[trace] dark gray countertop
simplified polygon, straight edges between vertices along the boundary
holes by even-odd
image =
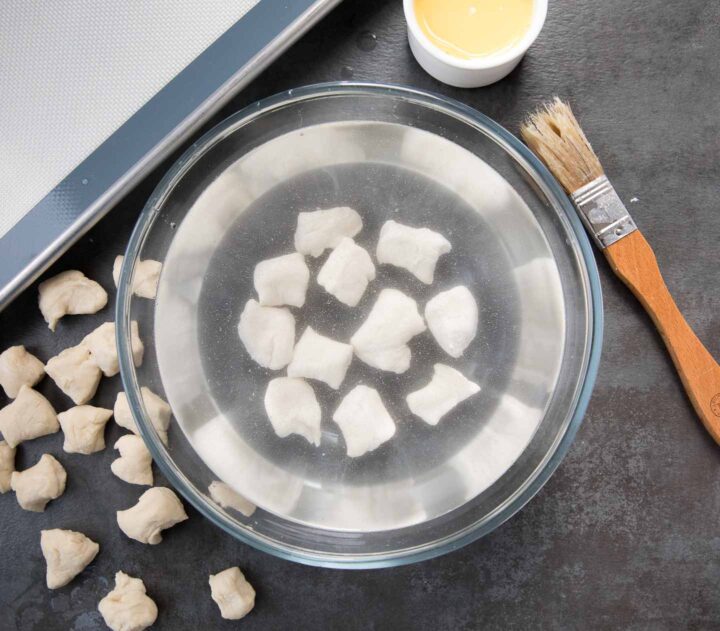
[[[63,454],[59,434],[27,443],[18,450],[19,469],[34,463],[43,451],[58,454],[70,475],[67,492],[41,515],[20,510],[11,492],[0,497],[0,628],[9,630],[102,629],[96,607],[119,568],[143,578],[160,611],[156,629],[518,629],[720,629],[720,452],[694,415],[659,337],[629,293],[600,260],[606,311],[605,347],[596,389],[577,440],[551,481],[523,511],[486,538],[442,558],[402,568],[353,572],[310,568],[269,557],[235,541],[188,508],[190,520],[168,532],[163,544],[149,548],[125,538],[115,525],[114,510],[132,505],[139,490],[109,475],[112,448],[92,457]],[[523,113],[555,93],[571,98],[616,188],[626,200],[636,198],[630,209],[654,247],[669,286],[691,324],[714,355],[720,357],[720,302],[717,249],[720,232],[720,4],[704,1],[551,0],[547,25],[521,65],[509,78],[489,88],[464,91],[442,86],[421,71],[408,50],[400,1],[347,0],[219,114],[214,123],[257,98],[307,83],[344,79],[392,82],[436,91],[464,101],[516,132]],[[110,289],[112,260],[124,247],[137,215],[169,163],[151,175],[48,273],[77,267]],[[113,315],[109,307],[95,316],[66,318],[53,336],[37,310],[35,286],[0,315],[0,349],[22,342],[45,361]],[[38,530],[49,527],[76,528],[102,544],[97,560],[66,588],[50,592],[45,586]],[[238,563],[258,590],[257,609],[241,623],[223,622],[209,596],[207,574]],[[102,382],[95,404],[111,407],[120,382],[118,377]],[[61,410],[68,403],[48,378],[39,387]],[[110,446],[122,432],[112,425],[105,438]]]

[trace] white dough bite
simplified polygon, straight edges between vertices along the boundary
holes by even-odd
[[[59,354],[48,361],[45,367],[45,371],[48,375],[65,394],[71,398],[76,405],[86,404],[95,394],[102,375],[101,370],[95,362],[89,348],[83,344],[65,349]]]
[[[26,350],[23,345],[8,347],[0,356],[0,384],[9,398],[14,399],[18,394],[23,385],[33,387],[42,379],[45,373],[43,363],[33,355]]]
[[[114,445],[114,449],[119,450],[120,456],[111,463],[111,472],[120,479],[131,484],[153,486],[152,457],[143,440],[139,436],[132,434],[127,434],[120,437]]]
[[[158,612],[156,604],[146,593],[146,589],[142,580],[128,575],[120,571],[115,574],[115,588],[99,601],[98,608],[106,625],[113,631],[142,631],[153,625],[157,618]]]
[[[140,542],[152,545],[159,544],[162,540],[162,531],[188,519],[182,503],[171,489],[164,487],[152,487],[142,494],[135,505],[125,510],[117,511],[116,515],[118,526],[127,536]]]
[[[321,438],[321,409],[312,387],[303,379],[288,377],[278,377],[269,382],[265,395],[264,402],[266,411],[275,432],[281,438],[293,434],[297,434],[303,437],[315,446],[319,446]]]
[[[296,252],[291,254],[285,255],[262,261],[256,265],[254,272],[254,285],[259,298],[259,305],[273,307],[287,305],[301,308],[305,302],[310,275],[309,269],[302,254]]]
[[[25,510],[35,512],[43,512],[48,502],[61,496],[65,489],[67,477],[66,471],[58,461],[50,454],[43,454],[36,464],[20,472],[16,471],[11,474],[11,488],[15,492],[18,503]]]
[[[354,308],[360,301],[368,285],[376,277],[376,270],[371,258],[367,251],[348,237],[344,237],[330,254],[318,274],[317,281],[326,291],[343,303]]]
[[[42,394],[27,386],[23,385],[14,401],[0,410],[0,431],[6,442],[13,449],[22,442],[57,432],[60,428],[55,410],[50,403]]]
[[[114,322],[106,322],[95,329],[82,340],[81,345],[85,345],[91,352],[93,361],[101,370],[106,377],[111,377],[119,373],[119,364],[116,341],[116,328]],[[138,325],[137,321],[131,321],[131,348],[134,366],[139,367],[142,363],[144,352],[144,346],[140,338]]]
[[[411,411],[427,423],[434,426],[449,412],[460,403],[474,394],[480,391],[480,386],[469,380],[461,373],[453,368],[439,363],[434,365],[434,373],[430,382],[424,387],[407,395],[406,400]]]
[[[49,589],[55,589],[65,586],[70,582],[95,558],[99,551],[99,545],[90,539],[82,533],[70,530],[54,529],[41,530],[41,549],[46,562],[46,584]]]
[[[359,457],[375,449],[392,438],[396,431],[396,424],[386,409],[377,390],[364,385],[358,385],[345,396],[333,415],[333,419],[341,429],[345,442],[348,457]]]
[[[440,293],[428,301],[425,310],[425,318],[429,329],[440,347],[449,355],[454,358],[459,358],[476,336],[478,325],[478,306],[471,292],[464,286],[457,286],[449,290]]]
[[[292,360],[288,367],[287,373],[289,377],[305,378],[318,380],[323,382],[334,389],[338,389],[342,383],[352,360],[353,350],[351,345],[339,342],[318,333],[308,326],[299,340],[295,348]]]
[[[209,577],[209,583],[211,590],[211,597],[217,603],[222,618],[230,620],[237,620],[246,616],[254,607],[256,593],[253,587],[246,579],[238,567],[232,567]]]
[[[422,282],[426,284],[432,284],[436,265],[440,256],[451,251],[452,247],[449,241],[440,234],[427,228],[415,228],[398,223],[393,220],[389,220],[382,226],[377,247],[376,255],[379,263],[393,265],[407,270]]]
[[[251,298],[246,304],[239,321],[238,328],[239,337],[253,360],[263,367],[273,370],[279,370],[288,365],[292,359],[295,342],[295,321],[293,315],[287,308],[267,307],[260,306],[257,301]]]
[[[150,259],[138,261],[135,270],[133,280],[133,293],[139,297],[150,299],[155,299],[160,275],[162,270],[162,262]],[[124,257],[119,254],[115,259],[113,266],[113,279],[116,287],[118,286],[121,269]]]
[[[257,507],[251,502],[241,495],[228,485],[218,480],[214,480],[208,487],[208,491],[212,500],[223,508],[230,508],[239,512],[246,517],[250,517],[254,514]]]
[[[107,304],[107,293],[98,283],[86,277],[81,271],[71,270],[59,274],[45,281],[39,285],[39,308],[51,331],[55,331],[58,320],[67,315],[94,314]]]
[[[340,242],[343,237],[353,237],[361,231],[363,226],[361,217],[355,210],[349,207],[337,207],[329,209],[299,213],[294,240],[296,250],[302,254],[318,257],[328,248],[335,248]]]
[[[107,423],[113,414],[113,410],[87,405],[80,405],[59,413],[57,417],[64,434],[63,450],[68,453],[91,454],[105,449],[104,431]]]
[[[11,478],[12,474],[15,470],[15,460],[16,448],[11,446],[4,440],[0,440],[0,494],[4,494],[11,489]]]
[[[416,301],[398,290],[394,289],[383,289],[366,320],[352,337],[350,341],[357,356],[364,362],[372,367],[396,373],[403,373],[410,367],[411,353],[407,343],[410,339],[426,329],[424,321],[418,310]]]
[[[172,412],[169,404],[163,399],[145,386],[141,386],[141,392],[145,409],[158,435],[163,443],[167,446],[168,440],[168,428],[171,420]],[[124,392],[119,392],[116,398],[113,411],[114,419],[119,426],[129,430],[139,437],[139,431],[132,415],[126,393]]]

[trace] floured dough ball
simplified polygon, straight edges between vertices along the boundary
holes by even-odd
[[[9,347],[0,356],[0,384],[8,397],[14,400],[23,385],[33,388],[43,377],[45,372],[43,363],[33,355],[26,350],[23,345]]]
[[[46,562],[46,581],[48,589],[56,589],[66,585],[81,572],[95,558],[99,551],[99,545],[80,532],[58,529],[41,530],[41,550]]]
[[[239,321],[238,332],[240,339],[253,360],[263,367],[273,370],[280,370],[289,364],[292,358],[295,339],[295,321],[293,316],[287,308],[265,307],[260,306],[257,301],[251,299],[246,304]]]
[[[81,271],[71,270],[59,274],[45,281],[39,285],[39,306],[42,314],[50,329],[54,331],[59,320],[66,315],[94,314],[106,306],[108,297],[106,291],[96,282],[87,278]]]
[[[246,517],[251,517],[254,513],[256,509],[255,505],[232,489],[230,486],[220,481],[214,481],[208,486],[208,491],[212,500],[223,508],[231,508],[238,511]]]
[[[396,289],[383,289],[367,318],[350,340],[356,355],[364,362],[372,367],[396,373],[403,373],[410,367],[411,351],[407,344],[412,337],[423,332],[426,328],[424,321],[418,310],[416,301]]]
[[[22,442],[57,432],[60,428],[55,411],[49,401],[41,394],[24,384],[20,389],[18,396],[13,402],[0,410],[0,431],[8,445],[13,448]]]
[[[290,254],[262,261],[256,265],[254,272],[254,285],[257,292],[260,305],[272,307],[287,305],[301,308],[305,302],[310,275],[309,269],[302,254],[296,252]]]
[[[105,446],[104,433],[105,426],[113,414],[113,410],[87,405],[80,405],[58,414],[58,420],[65,436],[63,447],[65,452],[70,453],[90,454],[103,450]]]
[[[98,327],[84,338],[80,344],[88,348],[92,355],[92,359],[106,377],[111,377],[119,373],[119,364],[116,341],[116,328],[114,322],[106,322]],[[144,352],[144,346],[140,338],[138,325],[137,321],[131,321],[131,346],[134,366],[139,367],[142,363]]]
[[[143,386],[141,392],[146,411],[150,419],[162,442],[167,446],[168,438],[168,429],[172,415],[172,411],[168,403],[148,388]],[[125,392],[119,392],[117,396],[113,411],[115,422],[121,427],[127,429],[137,435],[140,434],[132,414]]]
[[[209,580],[212,598],[218,605],[222,618],[230,620],[238,620],[247,615],[254,607],[256,593],[254,589],[246,579],[238,567],[232,567],[214,575],[210,575]]]
[[[142,580],[128,575],[120,571],[115,574],[115,588],[110,592],[99,602],[98,609],[101,614],[106,625],[113,631],[142,631],[153,625],[157,618],[158,612],[156,604],[146,593],[146,589]]]
[[[359,303],[370,281],[374,279],[376,275],[375,267],[370,256],[366,250],[358,245],[349,237],[344,237],[337,246],[330,254],[318,274],[317,281],[325,290],[344,304],[354,308]]]
[[[408,270],[422,282],[426,284],[432,284],[436,265],[440,256],[451,251],[451,243],[440,234],[426,228],[414,228],[389,220],[382,226],[376,252],[377,260],[382,264],[390,264]]]
[[[162,263],[149,259],[140,261],[137,263],[133,279],[133,293],[141,298],[152,299],[156,298],[158,282],[162,269]],[[116,287],[118,286],[121,268],[124,258],[122,255],[118,255],[115,259],[113,266],[113,279]]]
[[[45,371],[61,390],[72,399],[76,405],[82,405],[91,400],[96,393],[102,374],[101,370],[96,364],[90,351],[84,344],[68,348],[49,360],[45,367]]]
[[[12,472],[11,477],[11,488],[16,494],[16,498],[19,504],[23,509],[34,512],[43,512],[48,502],[61,496],[65,489],[67,475],[65,470],[59,462],[52,456],[45,453],[35,465],[21,472]]]
[[[188,519],[187,515],[181,502],[171,489],[163,487],[154,487],[142,493],[136,505],[128,509],[116,513],[117,521],[120,528],[128,537],[143,543],[154,545],[162,541],[161,531]]]
[[[111,470],[117,477],[124,481],[132,484],[153,486],[152,457],[141,437],[132,434],[121,436],[116,442],[113,448],[120,452],[120,457],[111,463]]]
[[[292,359],[287,371],[289,377],[307,378],[322,381],[334,389],[338,389],[342,383],[352,360],[353,350],[351,345],[342,343],[321,335],[308,326],[299,340],[295,348]]]
[[[6,441],[0,439],[0,494],[4,494],[11,489],[11,476],[15,469],[15,457],[16,449],[8,445]]]
[[[270,381],[265,394],[264,402],[266,411],[275,432],[281,438],[293,434],[297,434],[303,437],[316,446],[320,444],[321,433],[320,429],[321,421],[321,410],[313,389],[304,379],[285,377],[280,377]]]
[[[423,388],[409,394],[406,398],[408,406],[413,413],[430,425],[437,425],[440,419],[460,403],[474,394],[480,391],[480,387],[466,378],[462,373],[448,366],[439,363],[434,365],[434,374],[430,382]]]
[[[299,213],[294,240],[296,250],[302,254],[318,257],[328,248],[335,248],[340,242],[343,237],[353,237],[361,231],[363,226],[361,217],[356,211],[348,207],[336,207],[330,209]]]
[[[351,457],[358,457],[374,450],[394,436],[396,430],[396,426],[394,421],[387,411],[377,390],[364,385],[358,385],[346,395],[333,415],[333,419],[341,429],[346,445],[347,455]]]
[[[454,358],[459,358],[464,352],[476,335],[478,326],[478,309],[476,301],[466,286],[457,286],[449,290],[439,293],[427,303],[425,310],[425,317],[429,329],[440,347],[449,355]]]

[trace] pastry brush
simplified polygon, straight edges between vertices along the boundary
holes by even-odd
[[[653,251],[604,173],[602,166],[568,104],[557,98],[526,118],[521,130],[523,139],[548,167],[568,193],[582,220],[597,245],[603,252],[617,276],[629,287],[653,320],[668,350],[691,402],[704,425],[716,442],[720,443],[720,367],[689,326],[672,297],[663,279]]]

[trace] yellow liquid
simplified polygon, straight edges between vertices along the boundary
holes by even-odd
[[[421,29],[431,42],[446,53],[462,59],[474,59],[497,53],[511,48],[521,40],[530,28],[533,11],[533,0],[415,0],[414,4],[416,17]]]

